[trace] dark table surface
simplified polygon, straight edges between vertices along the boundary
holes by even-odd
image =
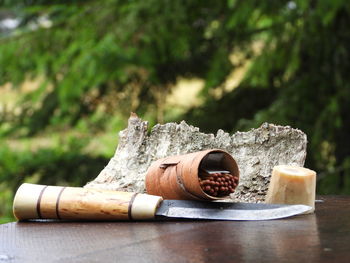
[[[316,214],[302,215],[283,220],[261,221],[188,221],[142,222],[103,222],[99,223],[89,222],[28,222],[12,223],[0,225],[0,263],[7,262],[138,262],[311,262],[350,262],[350,197],[340,196],[322,196],[316,204]]]

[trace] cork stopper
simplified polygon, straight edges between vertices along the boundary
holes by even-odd
[[[309,212],[314,212],[315,202],[316,180],[316,172],[312,170],[303,167],[284,165],[274,166],[272,173],[271,179],[268,191],[266,196],[265,203],[284,204],[302,204],[310,206],[314,209]]]

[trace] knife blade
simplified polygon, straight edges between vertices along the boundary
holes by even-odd
[[[311,210],[312,207],[304,205],[267,204],[261,203],[244,203],[222,202],[207,202],[184,200],[163,200],[156,212],[156,218],[160,219],[164,217],[171,218],[205,219],[210,220],[232,220],[247,221],[268,220],[285,218],[305,213]]]
[[[15,195],[13,206],[13,210],[15,217],[19,220],[44,219],[75,220],[146,220],[170,218],[204,219],[217,220],[265,220],[283,218],[303,213],[312,209],[311,207],[303,205],[250,204],[246,203],[214,202],[195,201],[185,200],[164,200],[159,196],[107,190],[72,187],[49,186],[24,183],[20,186]]]

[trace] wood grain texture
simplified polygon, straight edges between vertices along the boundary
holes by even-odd
[[[46,186],[42,185],[28,184],[26,183],[21,185],[15,196],[15,200],[13,205],[16,217],[21,220],[30,219],[70,219],[93,220],[131,220],[132,208],[135,193],[122,192],[76,187]],[[40,193],[30,196],[31,189],[41,189]],[[32,198],[31,202],[27,202],[28,196]],[[28,211],[36,211],[32,213],[28,213]],[[154,207],[152,216],[154,216]]]
[[[107,220],[153,219],[157,208],[162,199],[161,197],[149,195],[126,192],[84,188],[78,187],[70,187],[48,186],[24,183],[19,188],[15,195],[13,207],[14,213],[17,219],[21,220],[34,219],[52,219]],[[30,194],[35,190],[36,194]]]
[[[64,187],[52,186],[48,186],[43,193],[41,200],[41,201],[37,203],[40,204],[40,213],[42,218],[60,218],[59,212],[58,207],[59,209],[59,200],[61,196],[62,192],[66,189]]]
[[[148,262],[269,262],[349,262],[350,254],[350,197],[336,196],[318,197],[324,202],[317,202],[315,214],[303,215],[292,218],[280,220],[248,222],[210,221],[199,221],[183,220],[159,222],[84,222],[25,222],[0,225],[0,262],[12,263],[23,262],[29,263],[36,262]]]
[[[130,220],[129,211],[129,205],[135,193],[122,192],[118,192],[118,194],[114,191],[99,190],[95,189],[67,187],[62,193],[59,203],[59,209],[58,207],[59,214],[62,219],[76,219],[74,218],[93,220],[114,220],[118,219],[123,220]]]

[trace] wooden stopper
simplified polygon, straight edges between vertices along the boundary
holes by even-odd
[[[314,211],[315,203],[316,179],[316,172],[312,170],[306,168],[294,166],[282,165],[273,167],[272,175],[268,191],[266,196],[265,203],[284,204],[302,204],[310,206],[313,208],[310,213]]]
[[[74,187],[69,187],[49,186],[30,184],[25,183],[20,186],[15,196],[13,206],[13,213],[18,220],[37,219],[57,219],[80,220],[130,220],[134,219],[138,220],[154,218],[156,210],[163,198],[157,196],[124,192]]]

